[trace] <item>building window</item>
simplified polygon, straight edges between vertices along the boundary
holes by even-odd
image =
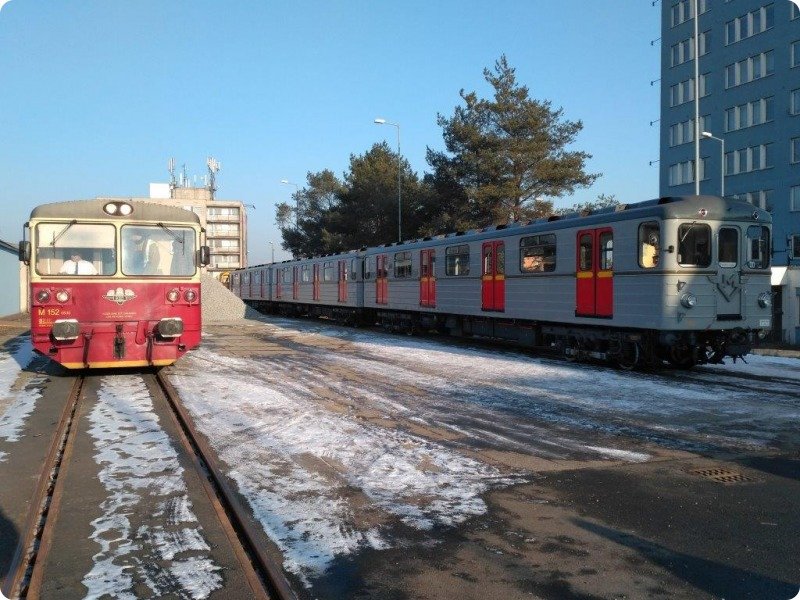
[[[671,147],[694,141],[694,119],[690,119],[690,120],[672,125],[669,130],[669,143]],[[701,131],[707,130],[707,123],[708,115],[700,117],[700,127]]]
[[[774,97],[763,98],[726,109],[725,114],[725,131],[729,132],[769,122],[774,120]]]
[[[768,51],[750,57],[729,65],[725,69],[725,87],[727,89],[769,76],[774,73],[774,51]]]
[[[792,115],[796,115],[800,114],[800,89],[795,89],[790,94],[790,112]]]
[[[790,19],[793,20],[799,18],[800,18],[800,7],[794,3],[792,1],[791,6],[791,13]]]
[[[547,272],[555,271],[556,261],[556,237],[553,233],[520,238],[520,271],[524,273]]]
[[[794,234],[791,239],[791,246],[790,250],[791,254],[791,258],[796,259],[800,258],[800,235]]]
[[[671,9],[671,26],[673,27],[692,19],[694,15],[695,4],[695,0],[681,0],[681,1],[673,5]],[[707,11],[707,0],[698,0],[697,10],[699,15]]]
[[[799,40],[792,43],[790,52],[791,56],[791,68],[797,67],[800,63],[800,40]]]
[[[669,185],[672,186],[680,185],[694,182],[694,161],[691,160],[671,165],[669,168]],[[701,180],[705,179],[705,158],[701,158],[700,167],[700,178]]]
[[[671,66],[677,66],[695,58],[694,45],[694,38],[692,37],[681,41],[671,47]],[[710,37],[711,33],[710,30],[699,34],[700,52],[700,56],[703,56],[710,51],[711,41]]]
[[[465,245],[453,246],[446,248],[446,275],[451,276],[459,276],[468,275],[470,270],[470,258],[469,245]]]
[[[747,14],[727,22],[725,27],[726,33],[726,45],[731,44],[766,31],[774,26],[774,4],[769,4]]]
[[[671,106],[676,106],[694,100],[694,78],[691,78],[674,85],[670,87],[670,98]],[[706,82],[708,74],[703,74],[700,76],[699,91],[701,98],[708,95]]]
[[[733,175],[770,168],[773,166],[772,161],[772,144],[764,144],[727,152],[725,156],[725,175]]]
[[[404,278],[411,277],[412,273],[412,254],[409,250],[405,252],[399,252],[394,254],[394,278]]]
[[[800,211],[800,186],[794,186],[790,188],[790,210],[795,212]]]
[[[800,162],[800,137],[792,138],[790,144],[790,160],[792,164]]]
[[[757,191],[735,194],[729,196],[734,199],[748,202],[764,210],[771,211],[772,207],[773,190],[761,190]]]

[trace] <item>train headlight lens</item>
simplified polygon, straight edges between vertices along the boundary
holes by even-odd
[[[180,298],[180,293],[178,289],[173,289],[169,291],[168,291],[166,295],[167,301],[171,303],[173,303],[177,302]]]
[[[132,206],[128,204],[123,203],[118,205],[119,214],[123,216],[127,216],[131,214],[133,212],[133,208]]]
[[[683,294],[680,300],[681,304],[686,308],[690,308],[694,307],[697,303],[697,297],[693,294],[687,293]]]
[[[184,294],[184,298],[187,302],[191,303],[196,301],[197,299],[197,294],[195,291],[190,289],[191,290],[187,290]]]
[[[118,213],[119,207],[116,203],[106,203],[103,208],[104,212],[105,212],[110,215],[113,215]]]
[[[769,308],[772,304],[771,292],[762,292],[758,297],[758,302],[759,306],[763,308]]]
[[[44,289],[40,289],[36,294],[36,299],[39,304],[44,304],[50,301],[51,295],[49,291]]]
[[[60,290],[56,292],[55,297],[58,302],[62,304],[66,303],[70,298],[70,295],[68,291],[64,290]]]

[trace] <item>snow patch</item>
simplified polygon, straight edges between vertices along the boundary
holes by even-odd
[[[20,375],[23,371],[33,360],[35,355],[29,338],[24,338],[21,343],[12,350],[10,354],[0,352],[0,411],[0,441],[15,442],[20,439],[20,433],[41,395],[40,386],[47,379],[43,376],[35,376],[28,379],[23,383],[20,379]],[[0,462],[4,461],[8,453],[0,452]]]
[[[604,447],[592,446],[585,446],[586,449],[608,457],[620,460],[624,460],[630,462],[647,462],[650,458],[649,454]]]
[[[222,586],[221,570],[206,554],[209,549],[198,526],[186,527],[186,523],[197,523],[188,497],[178,456],[154,411],[149,392],[143,380],[138,375],[102,377],[97,403],[89,415],[90,433],[94,440],[95,461],[101,468],[98,476],[108,495],[101,505],[103,514],[92,522],[93,532],[91,537],[102,549],[93,557],[94,567],[82,578],[90,597],[136,598],[135,586],[146,585],[154,596],[176,595],[181,598],[203,599]],[[156,513],[148,516],[148,522],[160,525],[136,525],[136,510],[143,496],[156,500]]]

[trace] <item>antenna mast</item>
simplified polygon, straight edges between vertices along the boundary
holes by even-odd
[[[175,159],[171,157],[168,161],[168,171],[170,175],[169,190],[170,188],[170,198],[174,198],[174,191],[177,186],[177,182],[175,176]]]
[[[213,157],[209,156],[207,159],[208,175],[208,189],[210,193],[211,200],[214,200],[215,196],[216,189],[216,173],[220,171],[221,167],[220,163]]]

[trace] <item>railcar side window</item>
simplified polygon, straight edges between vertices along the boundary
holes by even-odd
[[[301,268],[301,282],[306,283],[310,282],[311,278],[310,277],[310,269],[309,265],[302,265]]]
[[[410,277],[412,273],[412,254],[409,250],[405,252],[399,252],[394,254],[394,278],[403,278]]]
[[[553,233],[520,238],[520,271],[524,273],[545,272],[551,272],[555,270],[556,262],[556,237]]]
[[[282,270],[281,279],[282,283],[287,284],[291,283],[291,272],[289,268],[285,266]]]
[[[374,269],[375,262],[373,257],[368,257],[363,259],[363,279],[367,280],[371,279]]]
[[[711,227],[705,224],[691,223],[687,223],[679,226],[678,233],[678,252],[677,259],[679,265],[688,266],[708,267],[711,263]]]
[[[593,250],[593,237],[591,233],[585,233],[580,236],[579,247],[579,256],[578,267],[580,271],[593,271],[593,262],[592,258]]]
[[[600,233],[599,240],[600,261],[599,270],[606,270],[604,271],[612,270],[613,266],[613,233],[610,231]]]
[[[470,253],[468,245],[463,245],[447,247],[445,252],[446,256],[445,267],[446,265],[446,275],[451,276],[465,276],[469,274]]]
[[[322,277],[323,281],[334,281],[334,275],[333,262],[324,262],[323,265],[323,275]]]
[[[647,222],[640,224],[638,238],[640,251],[639,252],[639,266],[646,269],[658,267],[659,262],[660,252],[660,227],[658,222]]]
[[[768,227],[752,225],[748,227],[747,231],[748,247],[748,267],[756,269],[767,269],[770,265],[770,251],[769,229]]]
[[[738,230],[733,228],[720,228],[718,236],[718,258],[719,266],[726,268],[735,267],[738,263]]]
[[[357,263],[358,265],[357,259],[353,258],[350,262],[350,280],[355,281],[357,280]]]
[[[38,274],[48,276],[53,275],[76,276],[112,275],[116,272],[115,229],[113,225],[90,224],[73,222],[66,223],[41,223],[36,226],[36,269]]]

